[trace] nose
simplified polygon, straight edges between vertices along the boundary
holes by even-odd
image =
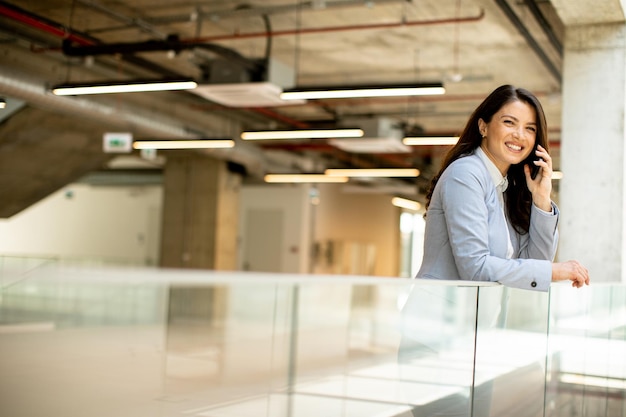
[[[513,132],[514,137],[519,138],[524,136],[525,135],[525,131],[523,126],[519,126],[515,128]]]

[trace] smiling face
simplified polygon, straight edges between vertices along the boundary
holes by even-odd
[[[504,104],[488,123],[479,118],[479,130],[483,138],[481,145],[482,149],[504,176],[511,165],[520,163],[526,159],[533,150],[536,140],[537,126],[536,113],[533,107],[525,102],[517,100]]]

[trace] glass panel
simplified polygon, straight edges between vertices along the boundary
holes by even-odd
[[[579,290],[555,284],[550,294],[506,288],[497,284],[336,276],[315,276],[150,269],[100,269],[72,268],[43,262],[4,268],[0,307],[0,411],[12,417],[54,416],[73,417],[179,416],[184,417],[312,417],[529,416],[623,416],[626,411],[626,286],[596,285]]]
[[[626,416],[626,286],[594,284],[581,290],[574,290],[564,285],[553,286],[551,291],[548,378],[546,416],[553,417],[563,417],[575,414],[582,416]]]
[[[476,312],[478,287],[457,287],[440,283],[426,284],[424,280],[418,280],[409,294],[403,313],[401,329],[402,333],[398,356],[400,385],[406,402],[412,411],[411,416],[469,416],[471,409],[471,399],[475,345]]]
[[[217,279],[210,273],[169,273],[153,270],[98,270],[39,268],[2,289],[0,296],[0,414],[14,417],[51,416],[77,417],[214,415],[209,411],[241,398],[263,397],[265,405],[241,416],[273,416],[272,391],[285,391],[288,384],[288,374],[293,286],[289,282],[238,280],[227,275]]]
[[[25,278],[30,271],[43,266],[50,265],[57,262],[57,259],[52,257],[46,258],[36,258],[13,256],[8,256],[0,256],[0,288],[5,288]]]
[[[498,287],[479,288],[479,298],[476,343],[476,370],[473,397],[473,416],[498,416],[509,415],[519,417],[543,417],[547,331],[547,324],[549,297],[544,293],[498,286]]]

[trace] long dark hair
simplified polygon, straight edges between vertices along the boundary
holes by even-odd
[[[521,101],[530,105],[535,110],[537,122],[536,143],[542,146],[549,152],[547,133],[547,126],[544,111],[539,101],[530,91],[510,85],[502,85],[489,94],[475,110],[468,121],[458,141],[445,156],[441,169],[431,181],[430,187],[426,197],[426,210],[429,207],[434,188],[445,169],[455,160],[473,153],[475,149],[481,145],[483,139],[479,129],[478,120],[482,119],[485,123],[489,123],[494,115],[505,105],[514,101]],[[532,161],[535,156],[533,150],[527,159],[518,164],[511,165],[507,174],[509,182],[506,192],[506,210],[509,220],[519,234],[526,234],[529,229],[532,197],[526,183],[523,167],[526,163],[533,166]]]

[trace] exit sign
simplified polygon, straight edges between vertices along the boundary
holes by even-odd
[[[111,132],[103,134],[103,148],[104,152],[111,153],[130,153],[132,150],[132,144],[133,138],[132,133],[123,132],[113,133],[115,132]]]

